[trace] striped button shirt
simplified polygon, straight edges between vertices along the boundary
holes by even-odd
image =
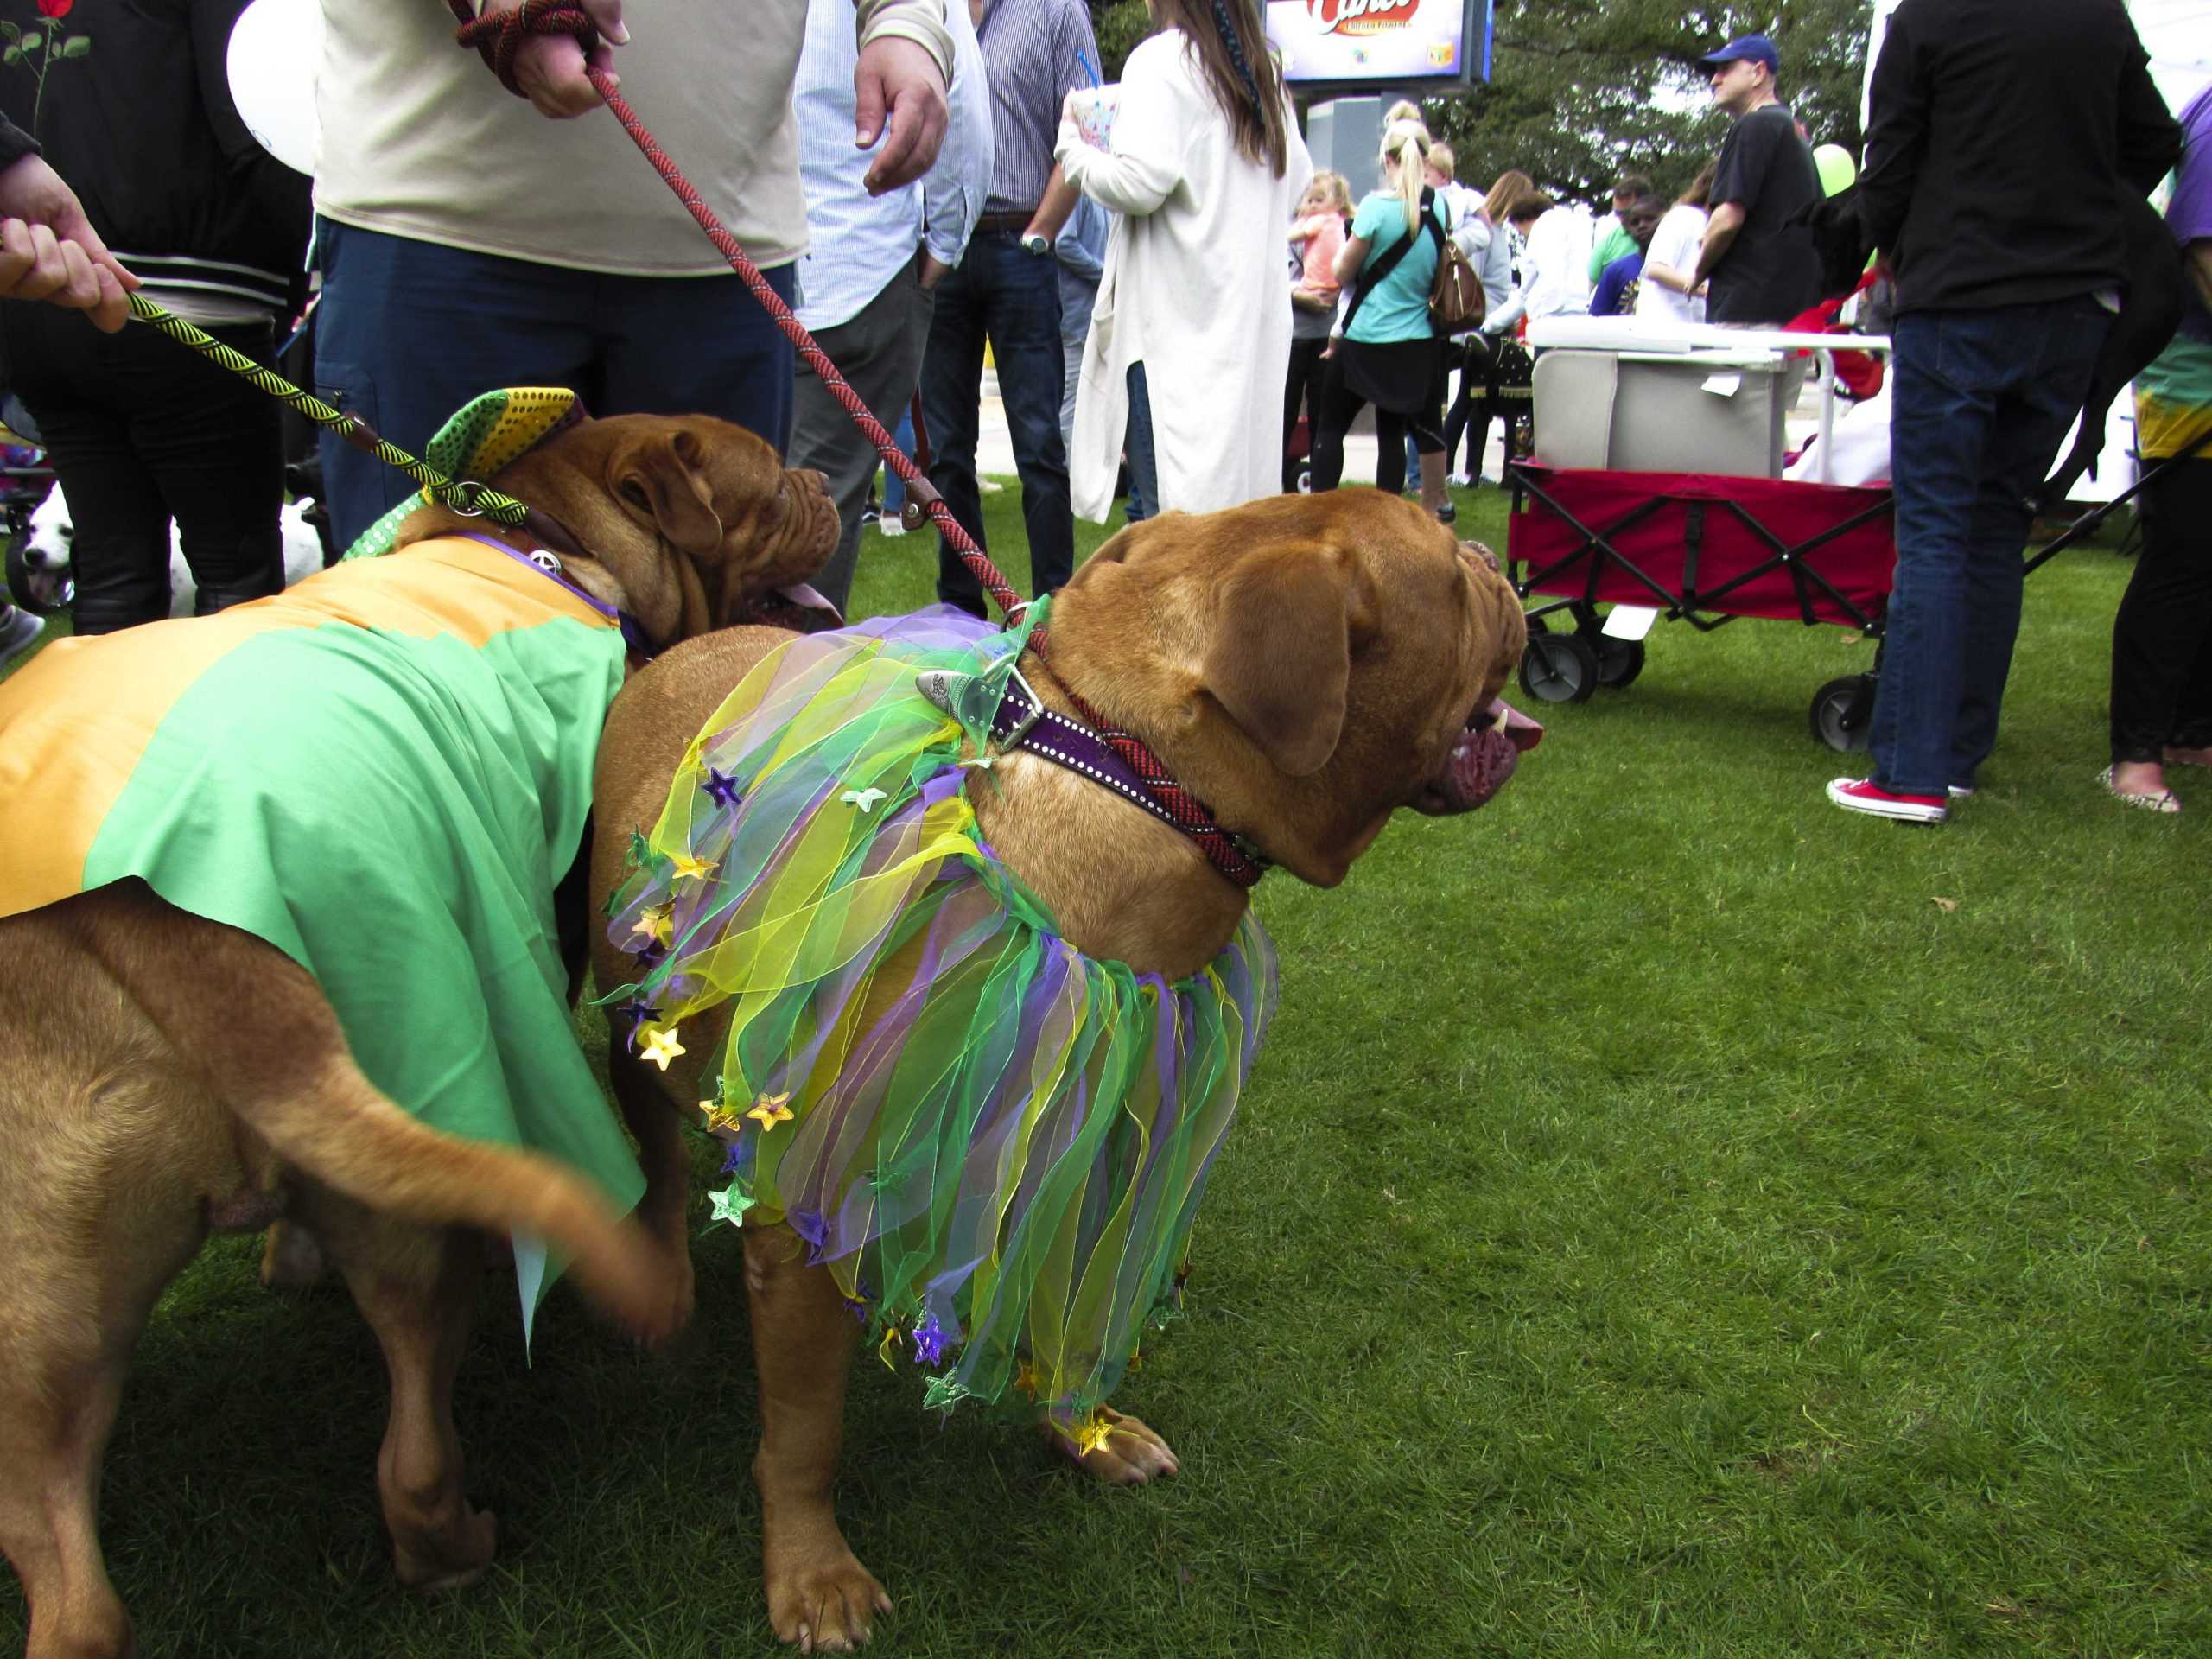
[[[1078,0],[987,0],[978,34],[991,92],[995,163],[986,212],[1027,212],[1038,205],[1052,169],[1061,104],[1069,91],[1097,84],[1098,54],[1087,8]]]

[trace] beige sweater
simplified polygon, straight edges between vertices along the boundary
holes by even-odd
[[[325,47],[317,84],[322,152],[314,192],[317,211],[347,225],[487,253],[606,273],[669,276],[727,273],[728,266],[610,114],[602,111],[568,121],[550,120],[500,86],[475,52],[454,44],[453,15],[442,0],[323,0]],[[623,16],[631,41],[613,52],[622,95],[757,264],[766,268],[796,260],[808,246],[790,90],[804,32],[808,0],[626,0]],[[950,79],[950,47],[940,0],[856,0],[859,41],[894,34],[925,44]]]

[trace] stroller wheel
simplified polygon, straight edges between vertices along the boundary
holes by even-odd
[[[1295,492],[1301,494],[1312,493],[1312,470],[1310,463],[1301,462],[1298,466],[1295,474]]]
[[[1853,675],[1834,679],[1819,688],[1809,708],[1809,728],[1815,740],[1840,753],[1864,752],[1869,747],[1872,715],[1876,681],[1872,675]]]
[[[1592,647],[1578,634],[1545,632],[1529,638],[1518,676],[1522,690],[1531,697],[1547,703],[1586,702],[1599,683],[1598,658]]]
[[[73,594],[73,579],[66,572],[56,573],[33,569],[27,561],[28,535],[10,530],[7,533],[4,568],[7,591],[13,602],[34,616],[45,617],[67,609]]]
[[[1637,677],[1644,665],[1646,647],[1642,640],[1624,640],[1600,634],[1596,640],[1597,678],[1599,684],[1614,689],[1624,689]]]

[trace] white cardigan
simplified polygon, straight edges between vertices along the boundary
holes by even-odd
[[[1126,60],[1109,152],[1084,144],[1071,120],[1061,121],[1056,152],[1065,178],[1116,214],[1078,381],[1071,472],[1074,511],[1103,524],[1110,512],[1128,413],[1126,370],[1134,361],[1146,364],[1162,509],[1205,512],[1238,505],[1281,490],[1282,409],[1291,330],[1286,239],[1293,209],[1312,176],[1311,158],[1287,105],[1287,165],[1281,179],[1238,153],[1228,118],[1213,99],[1179,31],[1169,29],[1141,43]]]

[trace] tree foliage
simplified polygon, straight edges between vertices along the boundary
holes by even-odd
[[[1428,124],[1457,151],[1459,176],[1480,188],[1505,168],[1519,167],[1555,195],[1601,201],[1621,172],[1642,172],[1669,196],[1681,190],[1719,148],[1727,118],[1710,109],[1699,56],[1733,38],[1756,31],[1773,37],[1783,60],[1781,93],[1816,143],[1835,142],[1857,153],[1860,142],[1859,109],[1871,8],[1868,0],[1771,0],[1764,7],[1666,0],[1497,0],[1493,79],[1465,94],[1426,100]],[[1093,5],[1105,74],[1116,79],[1127,53],[1150,29],[1142,0]]]

